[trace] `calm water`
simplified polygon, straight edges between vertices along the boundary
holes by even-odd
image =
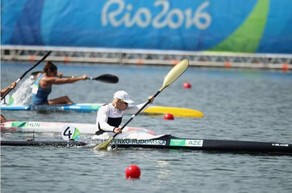
[[[243,192],[275,192],[288,193],[292,192],[292,156],[282,156],[217,153],[212,153],[197,151],[167,150],[137,150],[132,149],[107,152],[96,152],[88,148],[16,147],[1,147],[1,189],[2,193],[21,192],[126,192],[132,193],[141,192],[196,192],[209,193]],[[145,127],[155,131],[160,134],[169,133],[181,137],[193,137],[197,138],[266,141],[274,141],[286,143],[292,143],[292,73],[234,70],[222,70],[189,68],[181,77],[155,99],[154,104],[159,105],[185,107],[201,110],[206,116],[201,119],[176,118],[172,121],[165,121],[162,116],[155,117],[139,115],[128,125]],[[121,81],[117,84],[108,84],[95,81],[82,81],[74,84],[55,86],[51,97],[68,95],[76,102],[109,102],[114,92],[119,89],[126,89],[136,103],[144,102],[148,96],[154,94],[161,87],[164,77],[171,67],[161,67],[102,65],[95,66],[71,64],[59,65],[59,70],[66,75],[83,75],[96,76],[106,73],[118,75]],[[95,123],[95,113],[58,113],[40,114],[33,112],[4,112],[7,118],[19,120]],[[6,86],[17,78],[30,67],[26,64],[5,64],[1,65],[1,87]],[[125,180],[125,171],[127,166],[134,163],[140,166],[142,173],[140,180]],[[10,133],[1,133],[2,140],[15,139],[24,140],[32,134]],[[35,138],[42,139],[62,138],[57,134],[38,134]],[[184,89],[182,85],[186,81],[192,84],[192,89]],[[90,136],[81,136],[82,140]],[[125,117],[125,122],[131,117]]]

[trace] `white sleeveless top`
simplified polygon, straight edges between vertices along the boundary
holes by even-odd
[[[125,111],[120,110],[115,108],[111,103],[105,105],[100,107],[98,110],[96,120],[97,131],[99,130],[99,126],[104,131],[108,131],[113,132],[113,129],[119,126],[112,126],[110,125],[114,125],[118,122],[120,123],[124,114],[134,114],[146,103],[144,103],[137,105],[129,105]]]

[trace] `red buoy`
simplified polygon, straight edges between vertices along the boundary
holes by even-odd
[[[140,168],[136,165],[134,164],[129,166],[128,166],[125,171],[126,177],[126,178],[131,179],[136,179],[140,178],[141,172]]]
[[[174,116],[172,114],[168,113],[164,114],[164,119],[167,120],[174,120]]]
[[[287,72],[289,71],[289,65],[286,63],[282,65],[282,71]]]
[[[189,89],[193,86],[188,82],[184,82],[183,87],[187,89]]]

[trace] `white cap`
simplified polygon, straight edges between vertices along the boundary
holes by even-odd
[[[119,91],[118,91],[115,93],[113,98],[118,99],[120,99],[127,103],[133,103],[135,102],[131,100],[129,94],[126,92],[122,90],[121,90]]]

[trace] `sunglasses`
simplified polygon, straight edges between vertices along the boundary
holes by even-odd
[[[118,99],[118,101],[126,105],[128,105],[128,103],[121,99]]]

